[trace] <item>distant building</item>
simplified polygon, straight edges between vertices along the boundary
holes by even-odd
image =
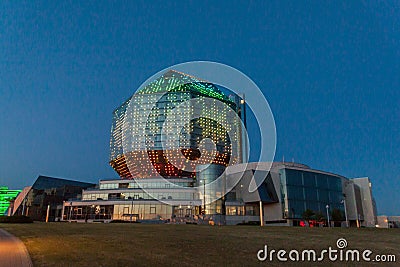
[[[377,213],[376,204],[372,194],[372,184],[367,176],[363,178],[356,178],[344,181],[344,193],[346,197],[347,205],[347,209],[348,217],[351,223],[360,224],[357,226],[374,227],[377,223]]]
[[[31,187],[26,187],[14,201],[14,209],[12,215],[25,215],[31,217],[33,220],[42,221],[46,220],[47,210],[49,207],[49,221],[54,221],[58,218],[61,218],[63,203],[64,201],[74,199],[81,198],[82,190],[95,186],[95,184],[44,176],[39,176]]]
[[[381,216],[377,216],[377,227],[384,228],[400,228],[400,216],[393,216],[379,215]]]

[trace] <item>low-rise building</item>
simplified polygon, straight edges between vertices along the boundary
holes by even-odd
[[[14,206],[12,215],[25,215],[30,217],[34,220],[41,221],[49,220],[47,221],[53,221],[61,219],[63,201],[81,198],[82,190],[91,187],[95,187],[95,184],[58,178],[44,176],[40,175],[33,184],[32,186],[26,187],[14,201]]]
[[[278,162],[274,163],[258,163],[240,164],[227,167],[224,172],[219,166],[211,165],[196,173],[196,178],[179,178],[173,179],[151,178],[127,180],[123,179],[113,180],[101,180],[98,187],[85,189],[80,200],[64,201],[62,220],[87,221],[109,221],[113,220],[189,222],[223,224],[261,223],[261,217],[263,224],[295,226],[300,225],[305,221],[318,225],[327,224],[328,220],[337,226],[341,225],[374,227],[376,223],[376,211],[370,182],[368,178],[349,179],[339,175],[314,169],[302,164]],[[257,180],[258,186],[251,191],[252,184]]]

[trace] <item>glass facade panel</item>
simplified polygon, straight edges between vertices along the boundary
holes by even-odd
[[[319,193],[319,198],[320,202],[326,203],[330,203],[329,192],[328,190],[321,189],[317,192]]]
[[[306,209],[309,209],[313,211],[318,211],[320,210],[319,203],[316,201],[307,201],[306,204]]]
[[[329,188],[327,179],[328,177],[322,174],[317,174],[317,179],[316,179],[318,187],[323,189],[327,189]]]
[[[315,188],[310,187],[306,187],[305,189],[304,187],[305,193],[305,199],[309,201],[318,201],[318,190],[314,187]]]
[[[341,180],[339,179],[333,179],[328,177],[328,179],[329,189],[333,191],[341,191],[342,189]]]
[[[287,186],[287,195],[288,199],[300,200],[304,200],[304,189],[303,187],[291,186]]]
[[[286,169],[280,172],[282,185],[283,213],[287,218],[294,218],[301,219],[304,211],[308,209],[325,214],[326,212],[325,207],[328,203],[332,209],[336,208],[340,210],[344,209],[343,205],[340,203],[343,197],[341,183],[341,178],[336,176],[318,173],[314,173],[310,171],[297,170],[291,169]]]
[[[311,187],[316,187],[316,181],[315,176],[317,176],[313,173],[309,172],[303,172],[303,176],[304,186]]]
[[[335,191],[331,191],[329,192],[330,196],[331,203],[340,203],[343,198],[343,194],[340,192]]]
[[[286,181],[287,185],[301,186],[303,185],[302,176],[301,172],[295,170],[287,169],[285,171],[286,177]]]
[[[301,218],[303,213],[304,212],[306,208],[305,205],[305,201],[291,200],[289,202],[289,218]]]

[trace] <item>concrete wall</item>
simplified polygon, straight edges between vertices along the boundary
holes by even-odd
[[[352,179],[353,183],[359,186],[361,194],[362,204],[363,213],[364,217],[362,222],[362,226],[369,227],[375,227],[377,223],[376,212],[375,202],[372,195],[372,187],[370,181],[368,177],[363,177],[365,178],[358,178]]]

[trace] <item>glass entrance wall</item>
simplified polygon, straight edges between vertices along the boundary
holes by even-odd
[[[108,220],[112,219],[113,215],[113,205],[81,205],[77,206],[65,206],[63,217],[63,220]]]
[[[120,204],[114,205],[114,213],[113,220],[130,220],[131,216],[133,221],[140,220],[162,220],[171,219],[173,212],[173,207],[169,205],[165,204],[161,204],[149,203],[144,204],[130,203],[131,204],[125,203],[127,204]]]
[[[226,188],[225,183],[226,179],[224,173],[226,167],[221,165],[215,164],[211,164],[209,165],[199,165],[196,170],[196,176],[198,195],[198,199],[202,200],[203,210],[205,204],[205,214],[225,214],[224,208],[225,196]]]

